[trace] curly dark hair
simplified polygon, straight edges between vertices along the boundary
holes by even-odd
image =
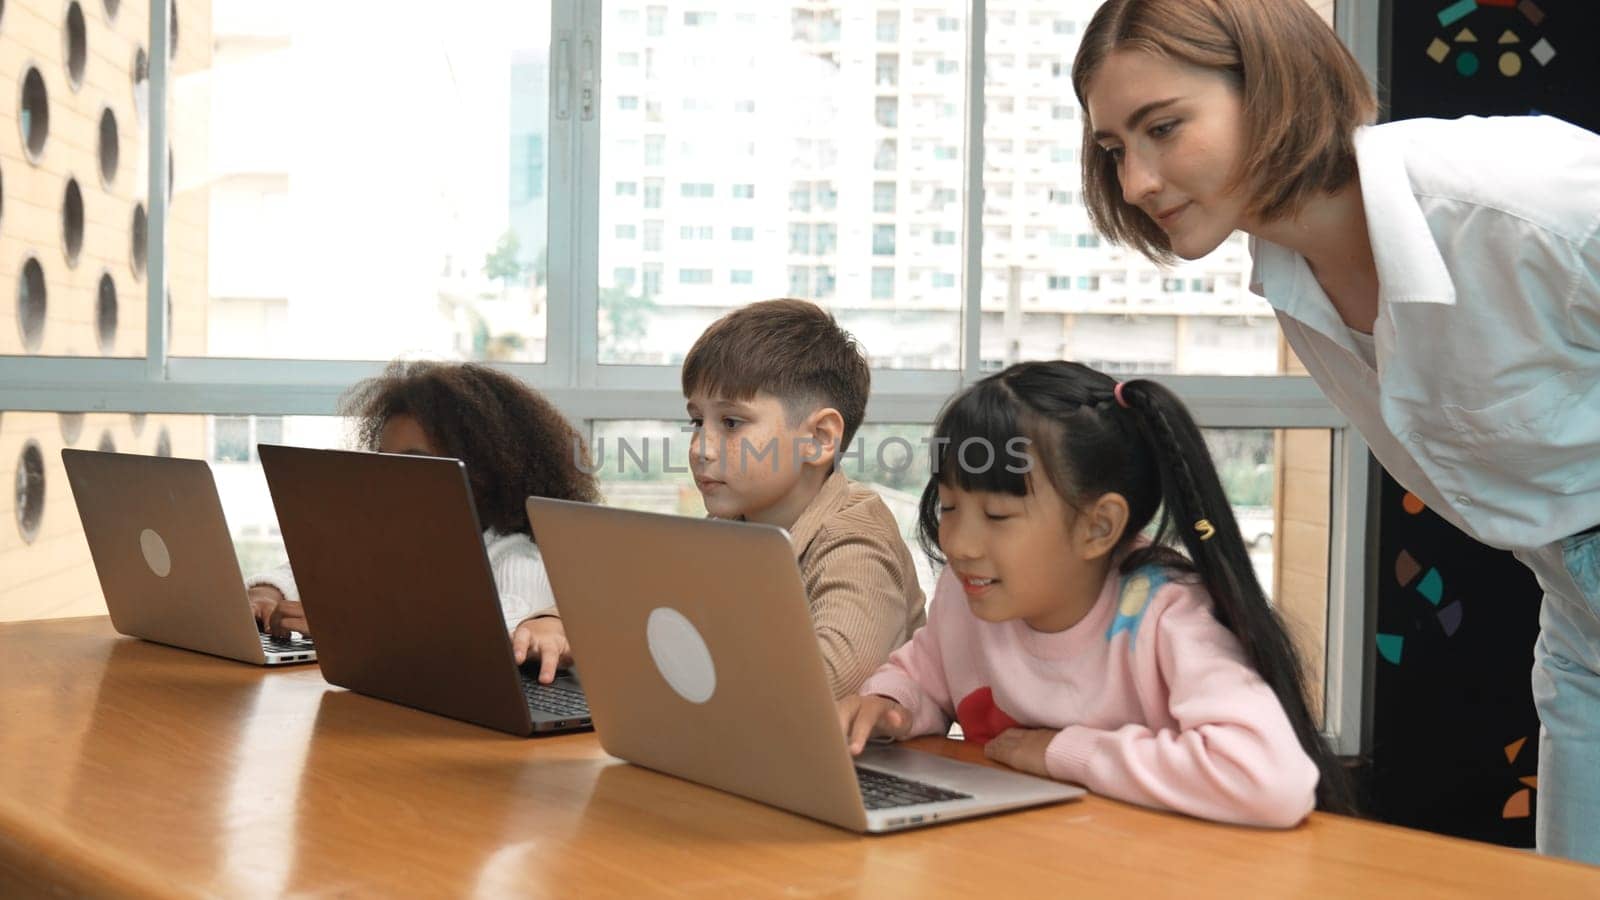
[[[340,413],[355,420],[356,442],[363,449],[377,451],[384,426],[394,415],[412,415],[440,454],[464,462],[481,526],[503,533],[533,534],[525,509],[525,498],[532,496],[597,503],[601,494],[588,462],[588,451],[581,435],[546,398],[511,375],[479,364],[424,361],[395,361],[381,375],[359,382],[342,399]]]

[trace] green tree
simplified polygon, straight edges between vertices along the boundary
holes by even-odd
[[[508,287],[525,273],[529,267],[520,258],[520,242],[514,230],[507,229],[500,238],[495,248],[485,256],[483,271],[486,276],[501,281],[503,286]]]

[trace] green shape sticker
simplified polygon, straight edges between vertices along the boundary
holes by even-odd
[[[1430,601],[1431,605],[1438,606],[1442,599],[1443,581],[1436,569],[1430,569],[1417,586],[1417,591]]]
[[[1376,639],[1378,651],[1383,658],[1392,664],[1400,665],[1403,645],[1403,636],[1390,634],[1378,633]]]
[[[1471,77],[1477,73],[1479,66],[1479,61],[1477,55],[1471,51],[1464,51],[1457,56],[1456,66],[1458,73],[1463,77]]]

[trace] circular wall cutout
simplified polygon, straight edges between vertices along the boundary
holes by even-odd
[[[131,74],[134,104],[138,121],[142,125],[147,123],[149,69],[148,54],[144,48],[140,47],[136,50]]]
[[[179,38],[179,26],[178,9],[176,0],[172,0],[169,6],[169,59],[174,58],[178,50]]]
[[[63,31],[66,70],[69,85],[75,91],[81,86],[88,56],[86,25],[81,6],[78,0],[73,0],[68,6]]]
[[[117,448],[114,438],[109,431],[103,431],[97,446],[97,449],[102,452],[115,452]]]
[[[19,278],[17,311],[18,325],[24,349],[30,352],[37,352],[42,342],[47,308],[46,285],[42,267],[36,258],[30,257],[24,262]]]
[[[31,160],[37,161],[44,152],[49,132],[49,105],[48,94],[43,77],[37,68],[30,66],[23,77],[19,121],[21,128],[24,148]]]
[[[144,429],[147,418],[147,414],[141,413],[132,413],[129,415],[130,421],[130,427],[135,438],[141,437]]]
[[[96,330],[99,349],[102,354],[109,355],[114,351],[118,322],[118,301],[115,283],[110,273],[103,273],[98,283],[96,303]]]
[[[76,180],[69,177],[64,195],[62,207],[62,221],[65,256],[69,266],[76,266],[82,248],[84,236],[84,212],[82,192]]]
[[[75,444],[80,437],[84,428],[86,417],[84,413],[60,413],[58,418],[63,442],[69,446]]]
[[[18,459],[15,476],[15,511],[18,528],[24,543],[32,543],[38,535],[44,509],[45,491],[45,480],[43,454],[37,441],[31,439],[26,442]]]
[[[108,108],[103,110],[99,121],[98,144],[97,152],[101,177],[104,185],[109,187],[114,183],[120,159],[120,138],[114,113]]]
[[[145,209],[143,204],[136,204],[133,215],[131,230],[131,265],[136,278],[142,278],[145,271],[148,240],[148,223]]]
[[[107,20],[114,22],[118,14],[120,7],[120,0],[104,0],[104,4]]]
[[[160,431],[157,441],[155,451],[155,455],[159,457],[172,457],[172,445],[170,433],[167,427],[163,426]]]

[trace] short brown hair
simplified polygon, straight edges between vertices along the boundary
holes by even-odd
[[[1162,264],[1174,260],[1168,236],[1148,215],[1125,201],[1112,156],[1095,141],[1085,102],[1088,85],[1111,52],[1126,49],[1150,52],[1174,61],[1221,72],[1229,77],[1241,96],[1249,153],[1234,176],[1236,187],[1247,187],[1254,195],[1246,211],[1265,222],[1295,214],[1313,195],[1332,193],[1347,185],[1356,175],[1353,135],[1356,127],[1373,122],[1378,106],[1371,87],[1351,53],[1305,0],[1107,0],[1095,13],[1083,35],[1072,71],[1074,91],[1085,110],[1082,155],[1083,195],[1093,227],[1113,241],[1131,247]]]
[[[869,364],[855,339],[839,326],[831,314],[812,302],[794,299],[777,299],[753,303],[728,313],[709,326],[686,355],[682,370],[682,388],[686,397],[700,390],[736,400],[749,400],[759,391],[775,396],[784,404],[792,422],[826,406],[838,410],[844,422],[841,451],[848,447],[863,420],[870,389]]]
[[[340,412],[353,418],[358,447],[377,451],[385,424],[396,415],[412,415],[441,455],[460,459],[464,464],[481,526],[503,534],[532,533],[525,507],[526,497],[535,496],[582,502],[598,502],[600,495],[581,435],[544,396],[511,375],[481,364],[426,361],[395,361],[380,375],[358,383],[343,399]]]

